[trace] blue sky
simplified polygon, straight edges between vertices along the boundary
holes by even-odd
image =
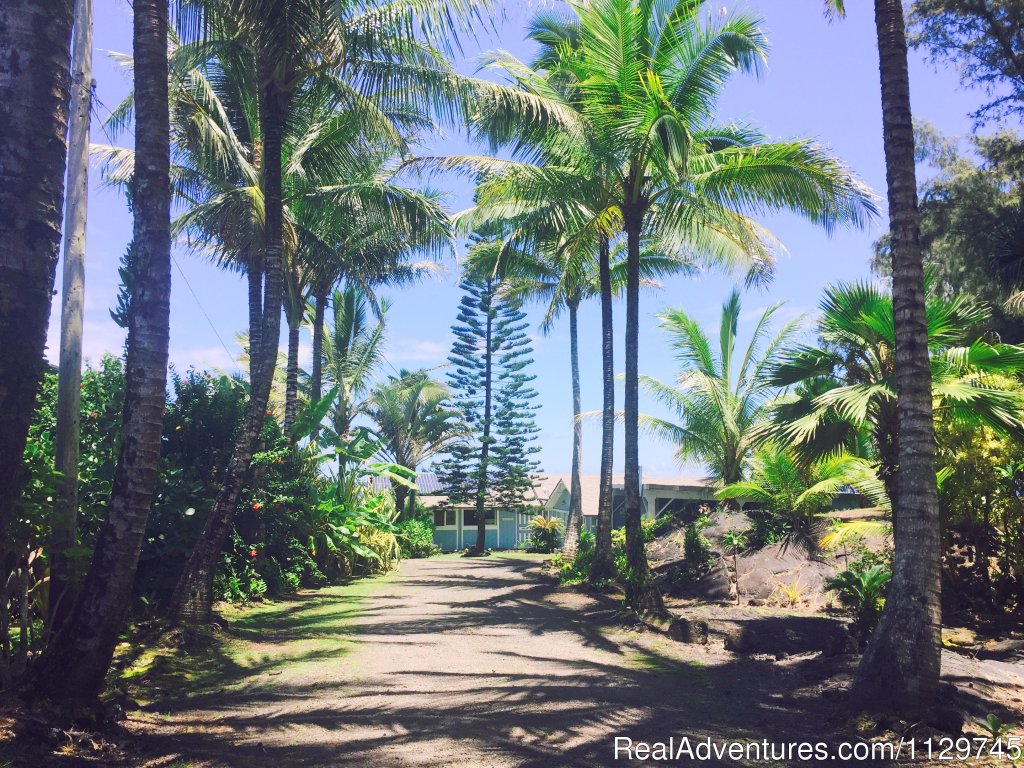
[[[870,2],[850,3],[848,19],[828,23],[818,9],[824,3],[787,0],[749,0],[743,6],[761,15],[773,49],[762,78],[736,77],[727,88],[720,109],[721,119],[749,121],[774,137],[813,137],[828,146],[877,193],[884,194],[884,169],[874,28]],[[868,277],[871,245],[888,225],[884,218],[865,231],[837,231],[832,237],[793,216],[763,219],[787,248],[770,287],[744,293],[743,334],[765,307],[780,300],[788,303],[778,315],[781,322],[814,311],[825,284]],[[221,271],[198,257],[176,248],[171,303],[171,360],[176,367],[237,369],[235,336],[246,324],[245,287],[241,277]],[[106,351],[119,353],[124,338],[107,311],[116,302],[118,261],[131,237],[131,218],[119,191],[104,188],[95,169],[90,180],[84,344],[87,357],[94,359]],[[452,258],[442,274],[419,285],[390,292],[386,374],[395,369],[443,366],[447,357],[458,300],[458,266]],[[544,471],[568,472],[571,447],[571,411],[567,328],[562,323],[546,336],[535,333],[534,355]],[[725,276],[667,279],[659,292],[645,294],[641,310],[640,371],[669,381],[676,370],[667,340],[654,315],[668,306],[684,308],[710,329],[734,282]],[[968,113],[979,105],[979,95],[960,88],[955,71],[938,71],[912,52],[911,77],[915,118],[929,120],[945,133],[965,135],[972,129]],[[95,0],[95,76],[101,118],[127,94],[131,82],[102,51],[131,51],[131,10],[124,0]],[[498,31],[465,43],[458,65],[466,73],[475,71],[475,59],[481,52],[502,47],[523,58],[531,55],[522,33],[536,3],[508,3]],[[599,318],[596,303],[581,310],[581,355],[584,410],[600,408]],[[700,466],[677,466],[672,446],[644,436],[641,441],[641,461],[647,474],[701,474]],[[457,132],[424,140],[424,154],[459,154],[471,151]],[[433,178],[431,185],[449,191],[452,211],[469,205],[471,191],[463,181]],[[584,471],[596,472],[599,464],[599,425],[585,426]],[[55,300],[47,355],[57,359],[60,295]],[[92,142],[107,143],[99,123],[94,121]],[[623,307],[616,306],[617,337],[622,335]],[[622,439],[617,440],[616,470],[622,465]],[[617,343],[616,370],[621,370],[622,338]],[[641,410],[659,412],[655,405],[641,400]]]

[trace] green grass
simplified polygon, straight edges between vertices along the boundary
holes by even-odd
[[[678,661],[644,651],[634,651],[626,654],[626,665],[635,670],[662,673],[669,673],[692,679],[702,679],[707,677],[709,671],[701,663],[694,661]]]
[[[169,642],[140,649],[125,648],[126,653],[133,650],[137,655],[120,673],[118,681],[142,705],[150,704],[167,695],[191,697],[219,690],[231,691],[243,687],[275,688],[285,679],[304,676],[315,668],[320,671],[325,661],[336,663],[347,657],[356,646],[351,629],[364,608],[365,599],[389,583],[389,575],[357,579],[345,584],[302,593],[293,599],[261,602],[247,607],[227,606],[219,613],[223,632],[206,634],[184,643],[172,634]]]

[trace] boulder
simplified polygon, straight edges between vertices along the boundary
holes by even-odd
[[[736,653],[747,654],[757,651],[760,645],[760,639],[757,633],[750,627],[743,626],[727,630],[725,633],[725,650]]]
[[[708,641],[709,626],[706,621],[681,618],[672,619],[667,631],[668,636],[681,643],[706,645]]]
[[[696,585],[698,596],[703,600],[711,602],[734,602],[733,580],[729,569],[723,560],[719,560],[709,571],[700,578]]]
[[[823,602],[824,581],[836,571],[834,564],[813,559],[803,548],[795,544],[788,545],[780,543],[741,555],[738,559],[737,589],[741,597],[758,600],[777,600],[782,598],[782,587],[795,588],[802,602],[807,602],[814,606]]]

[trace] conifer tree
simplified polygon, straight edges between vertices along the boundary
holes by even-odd
[[[449,359],[452,366],[449,379],[453,400],[452,407],[461,414],[467,427],[465,436],[453,444],[438,469],[439,478],[448,491],[448,504],[473,502],[477,528],[476,555],[485,552],[486,515],[487,509],[524,507],[539,462],[532,457],[540,450],[535,444],[537,429],[534,419],[536,393],[530,384],[535,377],[527,373],[532,353],[524,314],[516,304],[501,296],[499,278],[466,277],[460,286],[464,292],[456,323],[452,329],[456,337]]]

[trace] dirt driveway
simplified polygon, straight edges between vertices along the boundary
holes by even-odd
[[[584,618],[587,598],[561,591],[539,579],[537,558],[497,556],[483,559],[442,558],[406,562],[390,577],[331,588],[230,616],[232,642],[225,656],[203,671],[173,701],[164,697],[131,718],[130,726],[147,750],[146,766],[229,766],[242,768],[459,766],[469,768],[641,765],[614,757],[614,736],[650,741],[684,736],[722,740],[818,740],[837,726],[820,686],[836,674],[836,663],[796,658],[784,662],[723,654],[720,648],[676,644],[658,635],[628,631]],[[790,761],[726,762],[703,763],[718,765],[786,765]],[[687,765],[673,761],[648,765]]]

